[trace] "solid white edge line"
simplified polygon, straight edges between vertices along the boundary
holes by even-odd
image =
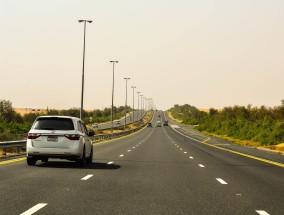
[[[269,215],[269,213],[265,212],[267,211],[261,210],[256,210],[257,213],[261,215]]]
[[[40,203],[34,206],[28,210],[21,214],[19,215],[30,215],[36,212],[47,205],[47,203]]]
[[[82,180],[87,180],[93,176],[94,175],[90,174],[86,176],[81,179]]]
[[[223,180],[224,179],[218,178],[216,178],[216,180],[220,183],[225,185],[226,184],[228,183]]]

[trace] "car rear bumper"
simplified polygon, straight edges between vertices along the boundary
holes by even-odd
[[[73,145],[73,147],[68,149],[66,148],[43,148],[33,147],[30,140],[27,141],[26,154],[28,158],[34,158],[39,160],[45,158],[53,158],[68,159],[72,160],[81,158],[82,156],[83,149],[83,145],[82,145],[78,143]]]
[[[78,155],[72,154],[51,154],[35,153],[28,153],[27,156],[28,158],[32,158],[37,160],[41,160],[47,158],[56,158],[60,159],[75,160],[80,159],[82,157],[81,154],[76,154]]]

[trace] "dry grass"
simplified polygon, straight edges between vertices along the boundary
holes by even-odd
[[[260,145],[260,143],[248,140],[241,140],[226,136],[227,135],[218,135],[204,131],[202,133],[215,137],[229,141],[229,142],[233,142],[239,145],[246,146],[259,147]]]
[[[167,112],[170,118],[175,121],[181,123],[183,121],[181,120],[176,119],[172,116],[171,112],[167,111],[169,112]]]
[[[9,148],[8,150],[7,148],[6,155],[10,156],[8,155],[17,155],[19,152],[21,154],[25,154],[26,151],[23,149],[18,149],[18,153],[17,152],[16,148]],[[4,153],[2,149],[0,149],[0,157],[5,155],[4,154]]]
[[[258,148],[261,148],[267,149],[275,151],[284,152],[284,143],[281,143],[281,144],[269,146],[262,146]]]

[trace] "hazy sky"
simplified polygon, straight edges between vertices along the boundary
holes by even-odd
[[[219,108],[226,106],[251,104],[255,106],[263,105],[272,106],[279,105],[284,96],[284,0],[278,0],[80,0],[0,0],[0,99],[10,100],[14,107],[67,109],[80,106],[83,45],[83,23],[78,23],[78,19],[92,19],[93,23],[87,24],[86,45],[84,110],[111,106],[112,68],[109,60],[118,60],[115,70],[115,86],[114,105],[125,105],[125,77],[130,77],[127,103],[132,105],[132,85],[136,86],[135,97],[135,108],[137,104],[137,90],[147,97],[153,98],[157,107],[165,110],[176,104],[189,104],[202,108],[214,107]]]

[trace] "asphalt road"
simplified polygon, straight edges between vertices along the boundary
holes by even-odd
[[[94,145],[94,163],[83,168],[79,168],[72,162],[57,160],[46,163],[37,162],[37,166],[27,166],[25,161],[14,162],[7,164],[0,164],[0,190],[1,194],[0,203],[0,214],[30,214],[34,211],[38,214],[152,214],[229,214],[262,214],[284,214],[284,168],[279,166],[210,146],[218,143],[217,139],[207,145],[190,137],[190,133],[185,134],[177,131],[180,126],[170,122],[175,129],[170,126],[155,127],[156,120],[164,121],[164,115],[160,113],[162,117],[154,116],[152,128],[147,128],[133,135],[118,140]]]

